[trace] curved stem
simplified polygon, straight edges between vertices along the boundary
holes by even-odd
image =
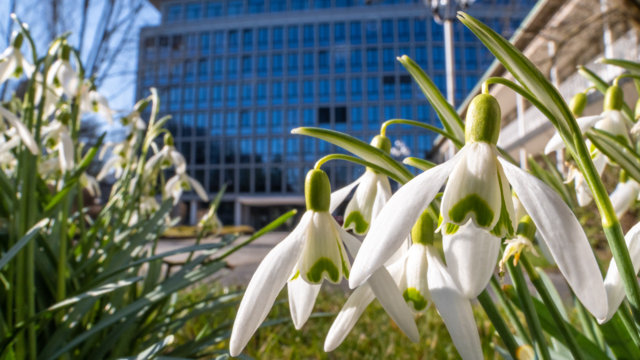
[[[314,169],[320,169],[322,165],[329,161],[336,160],[343,160],[352,162],[357,164],[362,165],[378,172],[382,173],[398,182],[398,183],[403,184],[407,182],[401,179],[391,172],[379,166],[356,157],[348,155],[342,154],[329,154],[319,159],[314,165]]]
[[[461,147],[465,144],[458,139],[454,136],[443,130],[435,126],[423,123],[418,121],[405,119],[391,119],[386,121],[381,125],[381,129],[380,134],[386,137],[386,128],[390,125],[396,124],[409,125],[423,128],[441,135],[446,138],[452,141],[457,147]]]

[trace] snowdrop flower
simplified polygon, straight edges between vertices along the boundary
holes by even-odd
[[[48,70],[47,79],[47,84],[52,84],[59,97],[63,94],[70,98],[77,96],[80,85],[80,80],[78,75],[71,65],[69,60],[70,52],[71,51],[68,45],[63,45],[61,48],[60,58],[55,61]]]
[[[199,197],[204,201],[208,201],[208,196],[206,192],[202,186],[198,181],[184,173],[178,173],[166,181],[164,192],[170,196],[173,200],[174,205],[177,204],[184,190],[194,190]]]
[[[17,116],[10,111],[1,106],[0,107],[0,118],[4,118],[15,130],[15,136],[19,137],[21,141],[29,150],[32,154],[36,155],[40,153],[40,151],[32,135],[28,129]]]
[[[148,159],[145,168],[145,172],[150,172],[158,166],[162,168],[166,168],[172,165],[175,166],[176,173],[181,174],[185,173],[186,169],[186,162],[184,156],[175,148],[173,138],[170,134],[165,134],[164,141],[165,144],[163,148]]]
[[[399,140],[395,140],[394,142],[394,146],[390,149],[390,154],[394,157],[398,158],[402,157],[406,157],[410,155],[411,153],[410,149],[409,149],[403,141]]]
[[[86,189],[90,196],[95,197],[99,197],[101,196],[101,192],[99,184],[95,177],[85,173],[82,173],[79,179],[80,184],[82,185],[84,189]]]
[[[578,126],[583,133],[592,127],[610,133],[615,136],[620,138],[627,143],[631,144],[628,133],[625,116],[620,110],[623,104],[623,93],[619,86],[613,85],[606,90],[604,105],[604,110],[600,115],[581,117],[577,119]],[[592,146],[591,155],[595,166],[600,175],[609,161],[606,156]],[[546,145],[544,152],[547,154],[564,148],[564,143],[560,135],[556,132]]]
[[[81,110],[84,112],[92,112],[97,113],[109,122],[109,124],[113,124],[113,112],[109,106],[107,99],[104,96],[94,89],[89,90],[85,89],[87,87],[86,83],[83,87],[81,103]]]
[[[608,303],[608,310],[605,319],[598,319],[599,324],[609,321],[614,315],[625,297],[625,292],[621,277],[615,261],[612,257],[604,282]],[[640,269],[640,223],[638,223],[629,230],[625,236],[625,240],[633,266],[636,275]]]
[[[496,100],[488,94],[477,95],[471,103],[467,113],[465,134],[466,144],[456,156],[446,162],[428,170],[407,183],[396,192],[376,218],[363,243],[361,254],[368,254],[356,257],[349,281],[352,288],[361,284],[377,269],[382,266],[408,233],[417,219],[449,178],[441,203],[442,227],[451,234],[457,233],[450,227],[461,226],[457,231],[470,231],[475,229],[477,237],[488,237],[487,232],[496,235],[494,239],[487,238],[478,242],[463,238],[458,240],[452,255],[475,256],[494,265],[498,255],[480,248],[492,242],[499,242],[498,237],[513,234],[513,206],[509,183],[539,231],[541,239],[546,242],[560,270],[579,299],[596,318],[603,318],[607,312],[606,296],[601,275],[591,248],[580,224],[563,200],[543,182],[498,156],[496,145],[500,127],[500,109]],[[457,283],[472,283],[474,289],[483,288],[486,284],[488,266],[477,269],[462,270],[470,263],[460,259],[457,270],[451,270],[451,276],[458,276]],[[468,259],[476,264],[480,263],[480,259]],[[472,279],[460,279],[468,274]],[[463,229],[461,225],[470,226],[469,230]]]
[[[307,210],[294,230],[265,256],[250,281],[239,307],[230,338],[230,356],[238,356],[255,331],[266,317],[281,289],[287,284],[291,315],[295,328],[300,329],[309,317],[322,283],[325,279],[334,283],[349,276],[349,264],[345,246],[354,255],[358,251],[359,241],[339,226],[329,212],[331,201],[329,179],[322,170],[314,169],[308,173],[305,182],[305,195]],[[369,283],[374,293],[381,301],[390,299],[384,309],[396,311],[400,316],[393,318],[403,330],[412,328],[417,333],[410,311],[405,307],[401,294],[388,291],[394,286],[392,277],[384,269],[373,275]]]
[[[591,202],[593,197],[590,189],[583,175],[577,167],[572,164],[569,167],[567,178],[564,183],[567,184],[573,181],[574,183],[574,187],[578,204],[581,207],[588,206]],[[600,164],[596,169],[604,169],[604,165]],[[599,158],[604,159],[603,156]]]
[[[615,212],[618,218],[621,218],[629,209],[634,202],[639,198],[640,192],[640,184],[633,180],[628,178],[626,179],[622,179],[617,185],[613,192],[609,195]]]
[[[29,63],[20,52],[20,47],[22,46],[23,36],[21,33],[14,33],[13,37],[14,37],[12,44],[0,55],[0,83],[4,82],[11,77],[19,78],[23,73],[29,77],[34,72],[34,66]]]
[[[217,206],[211,206],[208,211],[201,219],[198,223],[198,226],[201,231],[206,234],[218,235],[222,228],[222,223],[220,219],[217,214]]]
[[[503,255],[499,263],[499,270],[501,274],[504,273],[504,265],[513,255],[513,265],[516,266],[522,253],[527,248],[532,254],[537,255],[537,252],[533,246],[532,242],[535,237],[536,228],[531,219],[528,215],[523,216],[521,219],[518,228],[516,237],[503,241],[506,245]]]
[[[75,165],[74,152],[74,144],[67,126],[57,120],[53,120],[50,124],[43,127],[42,129],[43,139],[50,149],[57,151],[60,164],[60,169],[63,171],[69,171],[73,169]]]

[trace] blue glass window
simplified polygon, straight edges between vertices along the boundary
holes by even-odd
[[[193,61],[187,60],[186,60],[184,64],[185,68],[184,72],[184,76],[185,82],[193,82],[195,79],[195,65]]]
[[[256,91],[256,101],[258,105],[265,105],[267,101],[267,84],[263,82],[261,82],[257,84]]]
[[[246,139],[244,138],[240,140],[239,148],[240,146],[239,161],[241,163],[250,163],[253,151],[252,150],[252,143],[250,139]],[[241,190],[239,191],[243,191],[242,186],[242,182],[241,184]],[[249,191],[248,186],[245,186],[248,188],[244,191]],[[241,170],[245,170],[247,169],[243,169]],[[247,181],[248,185],[249,181]],[[242,173],[241,176],[242,178]]]
[[[282,82],[277,81],[272,83],[272,89],[271,96],[273,105],[274,104],[282,104],[283,91],[282,90]]]
[[[173,22],[180,21],[182,18],[182,5],[180,4],[175,4],[167,7],[166,13],[165,17],[167,22]]]
[[[221,58],[215,58],[213,61],[213,75],[214,79],[218,79],[216,80],[222,79],[224,73],[223,66],[223,59]]]
[[[378,28],[377,21],[373,20],[366,22],[366,38],[367,44],[373,44],[377,43],[378,39]]]
[[[363,99],[362,98],[362,79],[360,78],[352,78],[351,81],[351,89],[350,93],[351,95],[351,99],[355,101]]]
[[[250,13],[254,14],[259,13],[263,13],[264,9],[265,1],[261,0],[248,0],[249,12]]]
[[[415,41],[426,41],[426,28],[427,24],[425,19],[421,19],[417,18],[418,19],[414,19],[414,35]]]
[[[475,47],[465,47],[464,50],[465,64],[465,68],[468,70],[476,70],[477,68],[477,61],[478,57],[477,52]]]
[[[320,102],[327,102],[329,101],[330,93],[330,84],[329,80],[324,79],[320,79],[318,83],[318,93]]]
[[[287,71],[289,75],[297,75],[298,73],[298,53],[288,53],[287,58]]]
[[[267,113],[264,111],[257,111],[256,114],[256,133],[259,134],[265,134],[267,130]],[[265,155],[266,155],[266,151],[261,153]],[[256,146],[256,152],[258,152],[258,148]]]
[[[222,16],[222,3],[218,1],[208,1],[206,5],[206,17],[209,18],[218,17]]]
[[[397,21],[398,33],[398,41],[401,42],[409,42],[410,40],[410,24],[409,19],[404,18],[402,19],[398,19]]]
[[[220,184],[220,169],[214,169],[209,171],[209,191],[216,194],[219,190]],[[219,144],[215,144],[211,143],[210,146],[210,162],[215,164],[219,164],[219,155],[220,153]],[[213,157],[216,157],[216,160],[212,160]]]
[[[208,55],[210,51],[210,40],[211,38],[209,33],[201,33],[199,37],[200,45],[200,54],[203,55]]]
[[[202,82],[204,82],[208,80],[208,64],[209,66],[208,60],[203,58],[198,61],[198,80]]]
[[[345,50],[339,49],[333,51],[334,57],[334,72],[337,73],[344,73],[346,68],[346,61],[348,54]]]
[[[199,3],[188,3],[186,6],[186,19],[189,20],[193,20],[201,18],[202,14],[202,5]]]
[[[226,113],[225,126],[225,133],[228,135],[233,135],[237,134],[238,130],[238,123],[237,112],[228,112]]]
[[[266,174],[265,169],[261,168],[257,168],[256,170],[255,168],[255,191],[258,192],[266,192]],[[266,150],[266,144],[265,147],[265,151],[264,156],[265,162],[267,157]]]
[[[315,125],[315,119],[314,114],[316,113],[312,110],[314,109],[304,109],[303,112],[303,125],[306,126],[311,126]]]
[[[224,170],[223,177],[223,182],[226,183],[227,187],[226,188],[226,192],[230,193],[234,193],[235,191],[235,172],[233,168],[228,168]],[[225,149],[225,163],[226,161],[226,156],[227,152]]]
[[[433,78],[435,84],[442,93],[446,93],[446,80],[444,75],[442,74],[436,74]]]
[[[330,25],[327,23],[323,23],[318,25],[319,45],[321,46],[325,46],[329,45],[330,41]]]
[[[315,8],[329,8],[331,4],[331,1],[329,0],[314,0]]]
[[[341,78],[339,78],[334,80],[335,87],[334,91],[335,97],[335,101],[345,101],[346,99],[346,83],[345,79]]]
[[[352,107],[351,110],[351,129],[354,130],[362,130],[363,121],[362,108],[360,107]]]
[[[230,15],[240,15],[243,11],[243,7],[244,1],[242,0],[232,0],[228,2],[227,7],[227,14]]]
[[[272,47],[275,49],[281,49],[283,46],[283,28],[281,27],[274,27],[272,30]]]
[[[288,103],[291,104],[296,104],[298,101],[298,85],[297,81],[293,80],[289,80],[287,84],[287,95]]]
[[[251,126],[251,112],[249,111],[242,111],[240,114],[240,130],[242,134],[250,134],[252,129]]]
[[[207,118],[205,113],[201,112],[197,114],[196,119],[196,127],[197,133],[195,133],[199,136],[206,134]],[[203,156],[204,155],[205,151],[202,151]]]
[[[283,69],[283,58],[282,54],[274,54],[272,57],[272,73],[274,76],[278,76],[282,75]]]
[[[383,42],[388,43],[392,43],[394,40],[394,27],[393,20],[389,19],[384,19],[386,20],[382,20],[382,38]],[[369,42],[369,22],[367,25],[367,42]]]
[[[300,126],[301,121],[300,120],[298,110],[294,108],[287,110],[287,117],[286,130],[288,131],[296,127]]]
[[[313,81],[309,80],[305,80],[303,83],[303,101],[306,103],[312,103],[314,100],[313,85]]]
[[[253,30],[251,29],[244,29],[243,32],[243,47],[244,51],[251,51],[253,47]]]
[[[313,47],[315,46],[314,41],[314,25],[312,24],[307,24],[303,26],[303,39],[304,47]]]
[[[428,62],[427,55],[427,51],[426,47],[422,46],[417,46],[415,49],[415,60],[417,64],[424,68],[427,68]]]
[[[267,49],[269,45],[268,40],[269,42],[269,33],[268,28],[261,28],[259,29],[258,30],[258,48],[264,50],[262,49]]]
[[[291,49],[298,48],[299,44],[298,27],[297,25],[292,25],[287,27],[288,37],[287,44],[288,42],[288,47]]]
[[[258,58],[258,63],[257,67],[258,72],[258,76],[262,77],[266,77],[268,74],[268,56],[266,55],[260,55]]]
[[[169,109],[172,110],[177,110],[179,109],[180,99],[180,88],[175,87],[171,87],[169,91]]]
[[[173,35],[172,38],[171,52],[173,57],[178,57],[180,56],[183,49],[182,36],[180,35]]]
[[[242,76],[245,78],[250,78],[252,77],[253,65],[252,57],[250,56],[243,56],[242,59]]]
[[[350,23],[350,40],[351,44],[360,44],[362,41],[362,37],[361,22],[359,21],[354,21]]]
[[[218,135],[222,133],[223,126],[222,119],[222,113],[218,112],[216,112],[212,114],[211,118],[210,131],[211,135]]]
[[[400,97],[403,99],[410,99],[412,96],[412,84],[411,77],[408,75],[403,75],[399,77],[400,87]]]
[[[159,46],[159,57],[161,58],[165,58],[168,56],[169,48],[169,40],[167,36],[161,36],[158,38]]]
[[[313,74],[314,72],[314,54],[311,52],[305,52],[303,55],[303,70],[305,74]]]
[[[431,123],[429,113],[429,109],[428,105],[418,105],[417,108],[417,120],[421,121],[422,122]]]
[[[379,112],[379,108],[376,106],[369,106],[367,110],[367,125],[368,129],[375,130],[379,129],[380,124],[381,125],[380,121]]]
[[[395,99],[395,76],[384,76],[383,79],[383,87],[384,99],[387,100],[391,100]]]
[[[226,102],[227,106],[236,106],[237,104],[237,85],[232,84],[228,84],[230,85],[227,85],[227,93]]]
[[[370,100],[378,100],[379,96],[379,81],[377,77],[368,77],[367,80],[367,99]]]
[[[252,94],[253,88],[252,84],[243,84],[242,87],[242,105],[245,106],[250,106],[252,103]]]
[[[309,6],[309,0],[291,0],[291,8],[294,10],[300,10],[307,9]]]
[[[226,69],[227,78],[231,79],[235,79],[237,77],[238,69],[238,58],[234,57],[231,57],[227,59],[227,71]]]
[[[228,34],[228,50],[232,52],[234,52],[238,50],[238,31],[236,30],[230,30]]]
[[[224,53],[225,51],[224,36],[224,32],[222,31],[216,31],[214,34],[214,51],[219,54]]]
[[[298,138],[287,138],[286,143],[286,161],[290,162],[294,162],[299,161],[300,153],[300,139]],[[293,169],[296,170],[298,169]]]
[[[179,84],[182,79],[183,69],[183,65],[179,63],[176,63],[171,66],[171,70],[169,76],[169,80],[171,84]],[[163,71],[166,71],[166,64],[161,64]],[[164,78],[165,76],[164,83],[166,83],[166,74],[165,73]]]
[[[369,48],[366,50],[367,66],[367,70],[370,71],[377,71],[378,69],[378,49],[376,48]]]
[[[412,105],[402,105],[401,107],[400,116],[401,118],[406,119],[412,119],[413,117]]]
[[[443,41],[443,25],[436,23],[438,22],[432,21],[431,24],[431,40],[434,42],[439,42]]]
[[[286,9],[286,0],[270,0],[270,11],[273,12],[278,12],[285,11]]]
[[[433,46],[432,49],[432,53],[433,65],[434,69],[439,70],[444,70],[445,66],[445,59],[444,48],[441,46]]]
[[[182,120],[182,132],[183,136],[192,136],[193,134],[194,125],[193,114],[191,113],[187,113],[183,115]],[[190,151],[184,151],[183,154],[188,160],[186,161],[190,161],[191,156]],[[189,142],[184,142],[187,143]]]
[[[345,23],[341,22],[339,22],[334,24],[334,43],[337,44],[344,44],[346,40],[346,32]]]
[[[213,107],[219,108],[223,106],[223,86],[221,85],[214,85],[212,89],[212,95]]]
[[[197,105],[198,109],[204,109],[208,108],[209,103],[208,102],[208,91],[207,87],[199,87],[198,90],[197,101]]]
[[[395,70],[395,66],[396,62],[394,49],[392,48],[384,48],[383,51],[383,69],[386,71],[391,71]]]
[[[270,125],[271,133],[275,133],[277,134],[282,133],[283,119],[283,114],[282,110],[273,110],[271,114],[271,121]]]
[[[315,161],[315,156],[314,152],[315,148],[315,139],[305,137],[302,142],[303,146],[303,152],[302,152],[305,161]]]
[[[351,55],[350,64],[351,72],[360,72],[362,69],[362,50],[356,49],[352,50],[351,51]]]
[[[329,61],[329,55],[328,51],[324,50],[318,52],[318,70],[319,72],[324,74],[328,73],[330,68]]]

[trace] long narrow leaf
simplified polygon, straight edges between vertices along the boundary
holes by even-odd
[[[609,84],[602,79],[595,73],[584,66],[580,65],[578,68],[578,73],[584,77],[592,83],[593,83],[597,90],[603,94],[605,94],[609,86]],[[634,119],[633,114],[633,110],[625,103],[623,103],[622,112],[630,119]]]
[[[37,223],[16,243],[0,258],[0,270],[11,261],[19,252],[23,247],[27,245],[30,241],[34,239],[41,229],[43,227],[48,223],[49,219],[43,219]]]
[[[604,154],[611,160],[617,164],[629,174],[635,181],[640,182],[640,158],[637,153],[624,142],[607,132],[595,129],[591,129],[587,134],[587,136],[592,143]]]
[[[75,296],[70,297],[62,301],[55,304],[47,309],[47,311],[51,311],[56,310],[60,308],[72,305],[84,299],[91,298],[97,298],[101,296],[123,287],[129,286],[136,283],[144,278],[140,276],[136,277],[120,280],[114,283],[110,283],[96,288]]]

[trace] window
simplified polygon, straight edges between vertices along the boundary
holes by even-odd
[[[300,152],[300,139],[298,138],[287,138],[286,143],[286,161],[291,162],[295,162],[299,160]]]
[[[244,0],[231,0],[227,5],[227,14],[230,15],[238,15],[242,13],[243,12],[243,8]]]
[[[268,74],[268,56],[266,55],[260,55],[258,58],[258,63],[257,68],[258,76],[262,77],[266,77]]]
[[[242,134],[250,134],[252,129],[251,128],[251,112],[247,111],[242,111],[240,115],[240,130]]]
[[[182,125],[183,135],[186,136],[191,136],[193,133],[194,123],[193,119],[193,115],[192,113],[188,113],[183,115],[182,121]],[[183,152],[183,154],[188,160],[186,161],[190,161],[191,156],[190,152],[190,148],[188,150]],[[189,142],[184,142],[187,143]]]
[[[251,84],[243,84],[242,87],[242,105],[245,106],[250,106],[252,103],[252,92],[253,88]]]
[[[445,61],[444,48],[441,46],[433,46],[432,49],[433,54],[432,55],[433,61],[433,65],[434,69],[437,69],[442,70],[445,68],[444,61]]]
[[[257,168],[256,170],[255,168],[255,191],[258,192],[266,192],[266,178],[265,169],[261,168]],[[266,153],[266,143],[264,144],[265,152],[263,157],[266,161],[267,154]]]
[[[378,52],[377,48],[369,48],[366,50],[367,66],[367,70],[370,71],[377,71],[378,69]]]
[[[303,101],[306,103],[311,103],[314,101],[313,86],[313,81],[309,80],[305,80],[303,83]]]
[[[242,59],[242,76],[245,78],[251,78],[252,76],[252,57],[250,56],[243,56]]]
[[[320,73],[325,73],[323,74],[329,73],[330,66],[329,63],[329,55],[328,51],[324,50],[318,52],[318,69]]]
[[[248,0],[249,12],[250,14],[263,13],[264,9],[265,1],[261,0]]]
[[[401,75],[399,79],[400,87],[400,97],[403,99],[410,99],[412,96],[412,86],[411,77],[408,75]]]
[[[238,49],[238,34],[237,30],[230,30],[228,34],[228,50],[232,52],[236,52]]]
[[[159,46],[159,54],[160,58],[165,58],[168,56],[169,46],[169,40],[167,36],[161,36],[158,38]]]
[[[219,190],[220,184],[220,169],[214,169],[209,171],[209,191],[216,194]],[[210,143],[210,162],[215,164],[219,163],[219,157],[220,151],[218,143]],[[212,161],[212,157],[215,155],[216,159]]]
[[[202,82],[204,82],[208,80],[208,66],[209,64],[206,58],[203,58],[198,61],[198,80]]]
[[[415,59],[416,63],[424,68],[426,68],[428,63],[427,55],[427,51],[426,47],[422,46],[419,46],[415,48]]]
[[[359,21],[355,21],[350,23],[350,40],[351,44],[360,44],[362,41],[362,37],[361,22]]]
[[[346,32],[345,23],[339,22],[334,24],[334,43],[337,44],[344,44],[346,40]]]
[[[256,100],[258,105],[266,105],[267,95],[267,84],[263,82],[259,82],[257,86],[257,93]]]
[[[231,57],[227,59],[227,69],[226,74],[227,72],[227,78],[231,79],[235,79],[237,77],[238,69],[238,59],[235,57]]]
[[[184,76],[185,82],[193,82],[195,79],[195,65],[193,61],[187,60],[184,64]]]
[[[303,143],[303,149],[302,153],[305,161],[313,161],[315,160],[315,156],[314,152],[315,148],[315,139],[308,138],[304,137],[303,140],[302,145]]]
[[[229,84],[231,85],[227,85],[227,95],[226,102],[227,106],[236,106],[237,104],[237,85]]]
[[[298,48],[299,44],[298,28],[296,25],[292,25],[287,27],[288,37],[287,43],[289,48],[292,49]]]
[[[426,28],[427,24],[425,19],[414,19],[414,35],[415,41],[426,41]]]
[[[274,104],[282,104],[282,95],[283,97],[282,90],[282,82],[277,81],[272,83],[272,91],[271,96],[273,105]]]
[[[212,89],[212,97],[213,107],[219,108],[223,106],[223,86],[221,85],[214,85]]]
[[[234,193],[235,191],[235,172],[233,168],[229,169],[225,169],[224,172],[223,177],[223,181],[226,185],[226,192],[229,193]],[[225,150],[225,154],[226,156],[226,152]]]
[[[227,164],[231,164],[235,163],[236,145],[236,141],[231,140],[227,140],[225,141],[224,142],[224,162]],[[232,173],[233,171],[234,170],[230,169],[226,171],[232,170],[231,171]],[[229,181],[229,178],[224,180]]]
[[[394,27],[393,20],[389,19],[384,19],[386,20],[382,20],[382,38],[383,42],[388,43],[392,43],[394,40]],[[367,38],[368,43],[369,42],[369,38]]]
[[[328,23],[321,23],[323,24],[319,24],[318,29],[319,39],[319,45],[321,46],[325,46],[329,45],[330,41],[330,27]]]
[[[198,109],[204,109],[208,108],[208,89],[205,87],[200,87],[198,88],[197,99],[197,105]]]
[[[303,55],[303,70],[305,74],[313,74],[314,72],[314,54],[311,52],[305,52]]]
[[[222,133],[223,124],[222,123],[222,113],[217,112],[212,114],[210,126],[210,131],[211,135],[218,135]]]
[[[193,20],[198,19],[201,17],[202,13],[202,5],[199,3],[188,3],[186,6],[186,19],[189,20]]]
[[[310,24],[307,24],[303,26],[303,39],[304,47],[314,47],[314,25]]]
[[[366,38],[367,44],[373,44],[377,43],[378,35],[377,21],[373,20],[371,21],[367,21],[366,24]]]
[[[188,34],[185,36],[186,40],[186,44],[187,52],[190,57],[195,55],[197,51],[198,47],[198,39],[196,35],[197,34]]]
[[[256,114],[256,133],[259,134],[265,134],[267,129],[267,115],[265,111],[257,111]],[[259,148],[256,144],[256,152],[261,154],[266,155],[266,148],[265,146],[265,151],[261,152],[257,151],[260,149]]]
[[[409,42],[410,40],[410,24],[409,19],[398,19],[397,21],[398,35],[398,41],[401,42]]]
[[[318,83],[318,93],[320,102],[328,102],[330,97],[330,84],[329,80],[324,79],[320,79]]]
[[[225,125],[225,133],[228,135],[233,135],[237,134],[238,130],[238,116],[237,112],[227,112],[226,114]],[[235,140],[230,140],[233,141],[235,144]]]
[[[148,37],[150,38],[145,38],[144,43],[144,54],[145,58],[151,58],[155,56],[155,38],[153,37]]]
[[[282,75],[283,69],[283,58],[282,54],[274,54],[272,57],[272,73],[274,76],[278,76]]]
[[[268,28],[262,28],[258,29],[258,48],[262,50],[267,49],[269,45],[268,40],[269,42],[269,33]]]
[[[476,70],[477,68],[477,60],[478,56],[475,47],[466,47],[464,48],[465,68],[468,70]]]
[[[346,107],[342,106],[338,106],[334,108],[334,118],[335,128],[338,130],[346,130],[347,117],[346,114]]]
[[[317,8],[329,8],[331,3],[331,1],[329,0],[316,0],[314,1],[316,9]]]
[[[384,76],[383,79],[383,87],[384,99],[387,100],[391,100],[395,99],[395,77],[393,76]]]
[[[291,0],[291,8],[294,10],[300,10],[307,9],[309,6],[309,0]]]
[[[270,0],[270,11],[273,12],[278,12],[285,11],[286,9],[286,0]]]
[[[360,107],[352,107],[351,110],[351,129],[354,130],[362,130],[363,120],[362,112],[362,108]]]
[[[299,116],[298,110],[294,108],[292,109],[288,109],[287,112],[287,117],[286,130],[289,130],[299,126],[301,122]]]
[[[394,50],[393,48],[387,48],[383,49],[383,70],[386,71],[394,71],[396,62]]]
[[[243,50],[246,51],[251,51],[253,47],[253,30],[251,29],[244,29],[243,32]]]
[[[363,99],[362,98],[362,82],[361,78],[352,78],[351,81],[351,92],[350,90],[351,95],[351,99],[355,101]]]
[[[175,35],[173,36],[172,37],[171,52],[173,57],[179,57],[181,54],[183,47],[182,36],[180,35]]]
[[[400,117],[404,119],[412,119],[413,117],[413,113],[411,105],[403,105],[402,107],[401,105]]]
[[[282,110],[273,110],[271,114],[270,132],[273,134],[277,134],[282,133],[283,119],[283,114]]]
[[[368,129],[374,130],[378,129],[380,125],[379,116],[379,111],[377,106],[369,106],[367,110],[367,123]]]
[[[331,121],[330,114],[330,108],[326,107],[322,107],[318,108],[318,124],[320,124],[320,126],[328,127]]]
[[[173,22],[180,21],[182,18],[182,5],[176,4],[167,7],[166,13],[165,17],[167,22]]]
[[[240,163],[249,163],[251,162],[252,152],[252,143],[250,139],[241,138],[239,146],[240,146],[239,159]]]
[[[169,110],[178,110],[180,102],[180,88],[174,87],[169,89]]]
[[[346,61],[348,53],[344,50],[340,49],[336,49],[333,53],[334,53],[334,72],[337,73],[344,73],[345,71],[346,65]]]
[[[196,119],[196,123],[197,135],[201,135],[206,134],[207,121],[206,114],[201,112],[197,114]],[[202,152],[204,155],[204,150]]]
[[[222,79],[223,77],[224,72],[223,67],[223,59],[221,58],[215,58],[213,61],[213,78],[217,80]]]
[[[287,95],[288,103],[291,104],[296,104],[298,101],[298,85],[297,81],[293,80],[289,80],[287,84]]]
[[[200,54],[203,55],[208,55],[210,51],[210,42],[211,38],[209,33],[201,33],[199,37],[200,47]]]
[[[313,126],[315,123],[314,113],[313,109],[304,109],[303,112],[303,125],[306,126]]]
[[[436,23],[438,22],[432,21],[431,24],[431,40],[434,42],[439,42],[443,41],[443,25]]]
[[[274,27],[272,30],[272,47],[275,49],[281,49],[283,46],[283,28],[281,27]]]
[[[368,100],[378,100],[379,96],[378,91],[379,93],[379,84],[378,86],[379,81],[377,77],[368,77],[367,80],[367,96]]]
[[[352,50],[351,51],[351,58],[350,62],[351,72],[360,72],[362,69],[362,50],[356,49]]]
[[[206,17],[209,18],[218,17],[222,16],[222,3],[218,1],[208,1],[206,5]]]
[[[171,66],[171,70],[169,76],[169,80],[171,84],[179,84],[182,78],[183,70],[183,64],[179,63],[176,63]],[[166,64],[163,64],[163,66],[166,70]]]
[[[298,53],[289,53],[287,56],[287,71],[289,75],[297,75],[298,73]]]
[[[214,33],[214,45],[213,50],[214,48],[215,53],[221,54],[225,52],[224,36],[224,32],[222,31],[217,31],[215,32]]]
[[[270,178],[271,192],[281,192],[282,190],[282,168],[276,167],[274,167],[270,169]],[[281,162],[282,158],[282,155],[280,151],[280,157],[278,161],[276,162]],[[280,150],[282,146],[280,143]]]
[[[346,99],[346,84],[345,79],[339,78],[340,79],[335,79],[334,83],[335,90],[334,88],[335,100],[338,101],[345,101]]]

